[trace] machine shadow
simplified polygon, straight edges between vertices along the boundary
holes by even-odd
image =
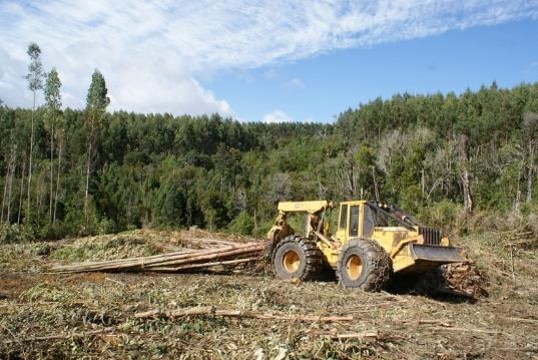
[[[459,304],[463,303],[472,304],[476,303],[478,299],[467,293],[452,289],[446,285],[444,278],[439,278],[439,275],[434,273],[418,278],[411,276],[393,276],[383,291],[389,294],[399,296],[409,296],[424,297],[436,301],[454,304]],[[321,282],[332,283],[337,283],[338,279],[334,271],[330,269],[325,269],[320,274],[317,280]]]

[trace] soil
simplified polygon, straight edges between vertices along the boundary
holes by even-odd
[[[535,281],[538,260],[534,252],[518,252],[513,263],[496,248],[486,246],[493,239],[477,237],[466,239],[469,255],[475,257],[477,267],[488,279],[486,291],[476,300],[452,294],[420,295],[413,291],[393,293],[383,292],[371,293],[343,288],[334,281],[294,283],[276,279],[261,267],[249,266],[208,273],[168,274],[138,273],[92,273],[61,275],[49,273],[50,265],[59,261],[48,255],[37,259],[31,245],[22,248],[0,244],[0,252],[5,257],[0,266],[0,359],[79,358],[264,359],[503,359],[509,357],[520,359],[538,359],[538,287]],[[178,318],[163,318],[137,319],[135,314],[151,310],[167,311],[202,306],[214,306],[220,309],[245,310],[258,313],[284,314],[296,317],[297,321],[204,315]],[[299,321],[305,315],[330,316],[352,316],[354,320],[329,323],[318,321]],[[153,234],[156,248],[168,242],[178,245],[171,235],[165,241]],[[65,241],[61,246],[75,246],[79,240]],[[175,235],[192,238],[192,233]],[[11,261],[16,253],[20,261]],[[462,273],[461,267],[456,267],[456,273]],[[121,257],[115,249],[114,256]]]

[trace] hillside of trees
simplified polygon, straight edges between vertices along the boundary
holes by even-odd
[[[377,199],[397,203],[428,223],[459,231],[490,229],[508,229],[512,226],[536,226],[538,205],[537,165],[536,148],[538,144],[538,84],[523,84],[511,89],[501,89],[495,84],[462,94],[396,95],[389,99],[378,99],[343,112],[333,124],[291,123],[276,124],[242,123],[216,115],[194,117],[106,111],[108,101],[105,79],[97,70],[92,77],[85,110],[61,109],[61,82],[55,69],[32,78],[29,66],[29,87],[32,92],[44,91],[45,104],[28,109],[0,107],[0,194],[2,201],[0,242],[28,238],[50,238],[112,232],[144,227],[173,228],[196,226],[213,230],[227,230],[241,233],[264,234],[276,214],[276,203],[280,200],[326,199],[336,201],[354,198]],[[30,63],[40,65],[38,55]]]

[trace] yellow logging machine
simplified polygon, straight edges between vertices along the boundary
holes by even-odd
[[[283,202],[278,203],[278,215],[273,226],[268,234],[272,267],[276,276],[283,279],[294,279],[305,281],[316,278],[323,269],[328,267],[334,269],[340,283],[345,287],[374,291],[382,289],[387,283],[392,274],[419,274],[444,264],[463,261],[459,248],[452,246],[448,238],[442,237],[440,229],[422,226],[415,218],[393,205],[362,200],[341,202],[339,206],[338,224],[334,234],[330,233],[326,213],[334,207],[330,201],[317,201]],[[305,213],[304,232],[301,236],[287,223],[289,213]]]

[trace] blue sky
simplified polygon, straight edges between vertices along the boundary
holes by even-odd
[[[296,121],[309,121],[330,122],[341,112],[349,108],[354,108],[378,97],[389,98],[397,93],[428,94],[440,91],[460,93],[469,88],[473,90],[496,81],[499,86],[512,87],[523,82],[538,82],[538,21],[519,21],[493,26],[450,31],[441,35],[336,51],[310,58],[274,66],[264,67],[246,72],[231,72],[202,83],[213,90],[217,97],[224,97],[237,108],[238,117],[246,119],[261,119],[265,114],[277,109]]]
[[[538,0],[381,0],[363,1],[307,0],[259,2],[240,0],[215,1],[211,0],[188,1],[162,0],[149,1],[129,0],[113,2],[105,0],[0,0],[0,98],[11,106],[31,107],[31,95],[22,79],[28,63],[26,48],[32,40],[40,44],[45,69],[56,67],[61,75],[64,106],[83,108],[92,72],[96,67],[104,74],[112,101],[109,110],[199,114],[216,112],[245,121],[307,121],[330,122],[342,111],[379,97],[388,98],[397,93],[463,92],[466,88],[476,89],[495,80],[501,87],[511,87],[520,83],[538,81]]]

